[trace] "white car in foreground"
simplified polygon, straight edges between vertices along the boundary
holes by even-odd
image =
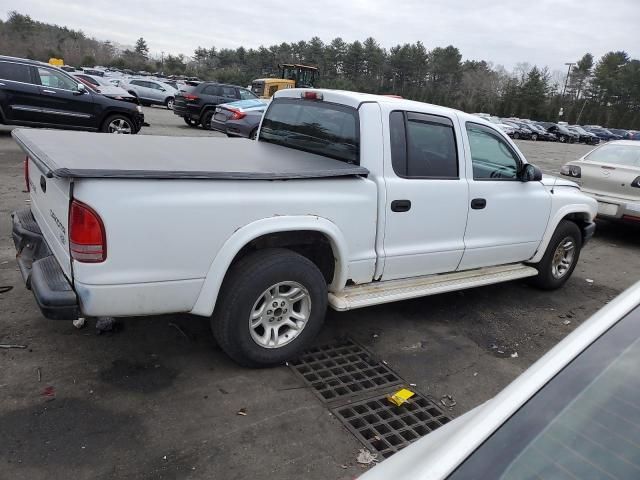
[[[385,480],[400,479],[423,480],[473,480],[600,479],[634,480],[640,478],[640,378],[637,373],[640,362],[640,283],[637,283],[590,318],[491,400],[440,428],[391,457],[361,476],[359,480]]]

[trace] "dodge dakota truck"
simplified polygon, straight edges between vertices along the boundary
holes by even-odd
[[[245,366],[275,365],[296,356],[320,332],[327,306],[341,311],[523,278],[544,289],[560,288],[574,271],[582,246],[594,234],[597,205],[571,181],[547,176],[526,160],[515,144],[494,125],[476,116],[437,106],[395,98],[340,91],[309,89],[279,90],[264,115],[256,141],[215,138],[188,138],[153,136],[111,136],[89,133],[18,129],[11,134],[26,153],[25,174],[31,208],[13,213],[13,234],[19,268],[45,318],[72,319],[79,317],[124,317],[185,312],[209,318],[217,342],[232,359]]]

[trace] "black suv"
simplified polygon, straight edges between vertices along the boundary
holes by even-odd
[[[61,128],[119,133],[136,134],[140,129],[144,120],[141,107],[131,103],[110,98],[89,90],[80,82],[61,69],[42,62],[4,56],[0,56],[0,123],[11,125],[18,125]]]
[[[186,90],[176,93],[174,101],[173,113],[183,118],[187,125],[194,127],[201,125],[208,129],[216,106],[222,104],[243,100],[256,99],[258,98],[254,93],[247,89],[238,86],[208,82],[204,82],[192,87],[187,87]]]

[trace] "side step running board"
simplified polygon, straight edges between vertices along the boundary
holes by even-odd
[[[511,264],[494,267],[488,267],[466,271],[441,274],[372,283],[347,287],[339,292],[329,294],[329,305],[337,311],[344,311],[374,305],[415,298],[514,280],[537,275],[537,269],[523,264]]]

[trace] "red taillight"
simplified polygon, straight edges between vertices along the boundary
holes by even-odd
[[[199,99],[200,98],[196,95],[184,93],[183,98],[187,101],[194,101]]]
[[[88,206],[74,199],[71,204],[69,215],[69,231],[70,249],[71,257],[79,262],[88,263],[94,263],[103,262],[106,258],[107,251],[106,240],[106,232],[102,221],[98,214]]]
[[[25,159],[24,164],[24,175],[26,190],[26,192],[30,192],[29,173],[29,158],[28,155]]]
[[[322,93],[313,91],[303,91],[301,94],[301,98],[309,100],[321,100],[324,98],[323,97]]]
[[[247,114],[238,110],[229,108],[230,111],[233,112],[231,117],[229,118],[232,120],[238,120],[244,118],[246,115]]]

